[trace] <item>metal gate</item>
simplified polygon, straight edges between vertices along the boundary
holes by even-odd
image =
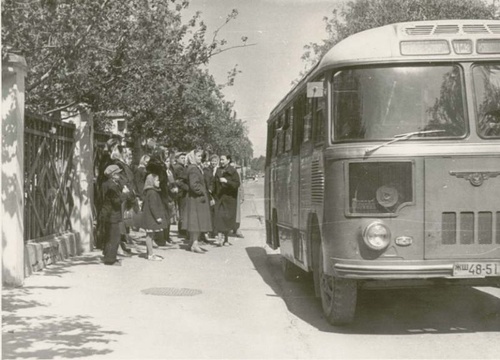
[[[72,175],[72,161],[75,144],[75,125],[47,119],[37,116],[26,114],[25,119],[24,170],[25,210],[24,242],[35,239],[72,230],[70,218],[74,204],[72,196],[73,180]]]

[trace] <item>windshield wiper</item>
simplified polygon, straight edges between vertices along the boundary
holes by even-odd
[[[438,133],[445,132],[445,130],[425,130],[421,131],[418,131],[400,134],[396,135],[389,141],[366,150],[365,153],[365,157],[370,155],[378,149],[399,141],[406,140],[407,140],[414,136],[418,136],[426,134],[434,133]]]

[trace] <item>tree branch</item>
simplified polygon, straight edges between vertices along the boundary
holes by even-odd
[[[257,43],[253,43],[251,44],[237,45],[233,46],[223,49],[220,50],[211,54],[209,57],[210,58],[214,56],[224,52],[227,51],[237,48],[241,48],[244,47],[257,45]]]
[[[46,73],[36,82],[30,86],[27,90],[28,92],[32,90],[40,85],[47,80],[57,66],[59,66],[63,58],[61,57],[57,60],[56,60]],[[75,44],[70,53],[74,51],[74,49],[78,48],[88,35],[94,26],[100,20],[100,16],[96,16],[93,22],[87,26],[87,28],[85,32],[80,39],[77,40]],[[100,5],[99,13],[101,12],[110,0],[106,0]]]
[[[75,105],[79,102],[75,101],[73,102],[68,104],[55,109],[50,110],[45,112],[44,114],[47,115],[52,113],[55,112],[63,110]]]

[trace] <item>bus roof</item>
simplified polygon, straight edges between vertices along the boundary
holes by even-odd
[[[370,29],[357,33],[348,37],[332,47],[324,56],[317,65],[313,67],[271,112],[271,117],[299,91],[303,89],[308,82],[325,69],[349,65],[379,63],[390,61],[399,62],[450,60],[465,60],[469,58],[477,59],[476,44],[477,39],[500,39],[500,20],[430,20],[426,21],[402,22]],[[454,47],[456,42],[472,40],[471,52],[467,54],[457,54]],[[498,50],[490,54],[481,54],[481,57],[500,59],[500,54]],[[407,45],[408,53],[403,55],[403,43]],[[423,44],[419,48],[418,44]],[[496,45],[497,50],[500,45]]]

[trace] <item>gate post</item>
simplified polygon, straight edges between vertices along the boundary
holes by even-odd
[[[80,110],[79,112],[70,114],[73,115],[65,120],[65,122],[70,122],[76,125],[75,134],[75,146],[73,156],[73,174],[74,180],[72,192],[74,203],[74,208],[71,217],[72,229],[79,234],[80,241],[77,242],[78,249],[78,253],[93,251],[94,238],[93,233],[93,214],[92,207],[94,175],[93,152],[93,117],[89,110]]]
[[[9,54],[7,60],[2,65],[2,123],[0,135],[2,140],[1,161],[1,187],[2,191],[1,220],[2,254],[2,277],[4,285],[13,286],[22,286],[25,277],[24,260],[24,116],[25,86],[24,81],[27,74],[27,65],[24,58],[17,55]]]

